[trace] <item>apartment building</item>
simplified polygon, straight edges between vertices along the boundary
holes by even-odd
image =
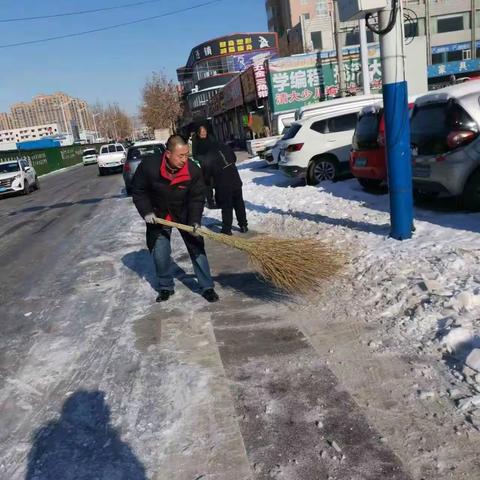
[[[10,113],[1,113],[0,111],[0,130],[14,129],[14,127],[13,119]]]
[[[72,125],[77,126],[80,131],[94,131],[94,123],[92,114],[87,103],[83,100],[74,98],[60,92],[49,95],[39,95],[33,98],[31,103],[22,102],[15,104],[11,107],[11,114],[0,114],[0,123],[5,118],[10,118],[11,124],[4,123],[5,128],[18,128],[33,127],[37,125],[57,124],[61,132],[68,133],[72,131]]]

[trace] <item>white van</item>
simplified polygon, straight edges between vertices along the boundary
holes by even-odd
[[[295,112],[295,120],[300,120],[318,115],[327,111],[337,112],[345,110],[349,111],[354,105],[360,105],[360,108],[366,106],[370,105],[383,99],[382,95],[376,94],[372,94],[370,95],[364,95],[345,97],[322,101],[322,102],[315,103],[302,107]]]
[[[280,170],[290,176],[305,177],[308,183],[314,185],[326,180],[332,180],[349,171],[349,159],[352,146],[352,139],[356,125],[358,114],[365,105],[361,102],[350,102],[349,104],[335,109],[330,108],[320,109],[321,113],[293,123],[280,142],[281,146],[279,165]]]

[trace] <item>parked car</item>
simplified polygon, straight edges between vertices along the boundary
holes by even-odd
[[[163,142],[152,140],[148,140],[146,141],[140,141],[136,142],[128,149],[127,158],[123,167],[123,175],[126,193],[129,195],[131,194],[133,177],[138,166],[145,157],[158,155],[161,156],[165,152],[166,148]]]
[[[349,159],[353,135],[355,128],[358,112],[363,108],[361,104],[352,103],[349,108],[338,109],[332,108],[326,108],[320,114],[293,123],[288,131],[281,140],[281,145],[279,167],[284,173],[290,176],[306,177],[307,183],[314,185],[326,180],[334,180],[349,171]]]
[[[480,82],[471,81],[441,89],[418,98],[415,102],[411,120],[411,138],[413,163],[413,189],[418,194],[436,195],[440,193],[461,197],[466,208],[480,211]]]
[[[269,165],[278,168],[280,158],[280,154],[285,134],[287,133],[290,127],[291,123],[285,127],[282,133],[282,137],[273,144],[272,146],[268,147],[265,153],[265,159]]]
[[[381,101],[376,103],[362,108],[358,116],[357,122],[352,142],[352,149],[350,157],[350,169],[352,173],[357,179],[364,189],[377,189],[382,183],[387,181],[387,164],[385,146],[385,126],[383,104]],[[410,112],[413,108],[414,97],[411,97],[409,105]]]
[[[104,175],[107,173],[115,172],[119,172],[123,170],[123,166],[125,162],[126,156],[126,152],[125,148],[122,144],[118,143],[110,143],[112,144],[103,145],[100,150],[100,154],[97,160],[99,172],[100,175]]]
[[[37,190],[41,187],[34,167],[25,158],[12,161],[4,162],[0,163],[0,194],[16,193],[29,194],[33,189]]]
[[[84,166],[85,166],[93,164],[97,164],[98,155],[96,150],[92,148],[88,148],[90,149],[86,149],[83,151],[82,160]]]
[[[358,110],[365,106],[367,106],[382,100],[382,95],[374,94],[370,94],[368,95],[362,95],[338,98],[327,100],[306,105],[295,111],[295,120],[297,121],[312,117],[324,113],[327,109],[334,110],[338,112],[345,110],[350,111],[353,105],[359,106]]]

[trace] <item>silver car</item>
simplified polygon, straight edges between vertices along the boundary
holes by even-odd
[[[466,208],[472,210],[480,210],[480,81],[470,81],[462,84],[453,86],[419,97],[415,102],[411,120],[411,134],[414,192],[422,194],[436,194],[443,193],[461,197]]]
[[[161,142],[151,140],[153,141],[140,141],[136,142],[128,148],[127,157],[123,169],[123,176],[125,184],[125,189],[127,194],[130,195],[132,190],[132,183],[135,172],[138,166],[143,159],[149,156],[162,156],[165,150],[165,145]]]

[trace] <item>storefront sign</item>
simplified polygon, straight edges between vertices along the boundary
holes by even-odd
[[[241,85],[240,76],[237,76],[226,85],[223,90],[224,96],[224,106],[225,110],[229,110],[239,106],[243,104],[242,86]]]
[[[447,62],[442,64],[428,65],[428,77],[432,78],[445,76],[459,74],[463,74],[468,76],[468,73],[473,72],[480,71],[480,59],[470,59],[461,61]]]
[[[242,84],[243,96],[245,103],[251,102],[255,100],[257,96],[256,88],[254,70],[253,72],[253,67],[250,67],[240,75],[241,83]]]
[[[266,73],[264,63],[256,64],[253,67],[254,74],[257,93],[258,99],[267,98],[269,93]]]
[[[224,112],[225,111],[224,104],[224,92],[222,89],[221,91],[211,98],[208,105],[209,107],[208,111],[208,115],[212,117],[220,114]]]
[[[362,91],[361,68],[361,61],[359,57],[352,58],[344,63],[345,76],[347,91],[353,94]],[[322,65],[325,94],[326,98],[333,98],[337,96],[339,92],[339,83],[338,66],[336,62],[327,63]],[[369,66],[370,82],[372,93],[377,93],[381,91],[382,87],[381,64],[380,58],[369,58]]]
[[[268,80],[271,94],[270,101],[273,113],[284,111],[294,110],[308,104],[320,101],[323,91],[323,76],[321,63],[316,54],[302,55],[271,60],[267,61],[268,69]]]
[[[269,58],[274,58],[277,54],[277,50],[266,50],[262,51],[253,52],[241,55],[236,55],[232,57],[233,61],[234,70],[238,72],[242,72],[254,64],[258,63],[262,63]]]
[[[191,51],[187,65],[187,67],[191,67],[195,62],[217,56],[248,53],[256,51],[269,50],[278,50],[278,41],[277,34],[273,32],[264,32],[266,33],[237,34],[219,38],[204,43],[196,47]]]

